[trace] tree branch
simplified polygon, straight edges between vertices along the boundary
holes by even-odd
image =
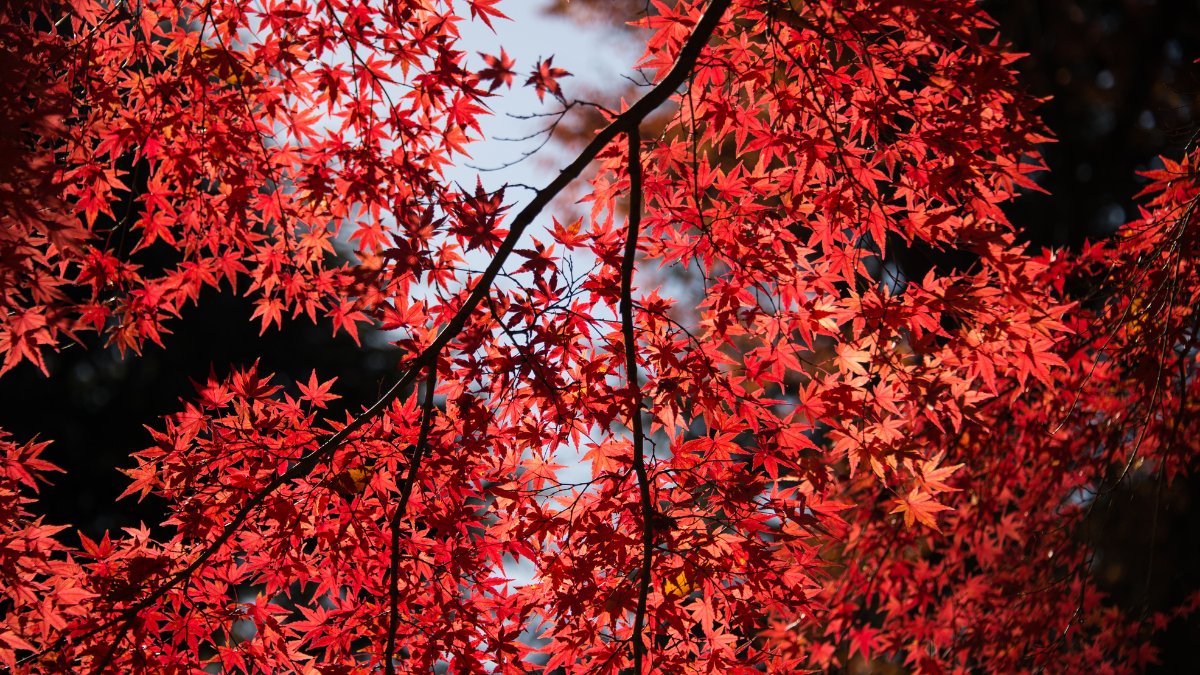
[[[391,521],[391,554],[389,570],[389,626],[386,647],[384,655],[385,675],[394,675],[393,655],[395,648],[395,639],[398,626],[398,584],[399,538],[400,524],[406,512],[407,506],[425,450],[432,420],[433,396],[437,381],[437,368],[436,361],[430,365],[422,411],[422,418],[417,445],[410,463],[408,474],[400,489],[400,499]]]
[[[640,216],[642,197],[642,179],[640,155],[640,132],[635,124],[628,132],[628,171],[630,178],[630,199],[628,229],[621,271],[621,298],[620,305],[626,365],[626,377],[631,399],[629,424],[633,434],[633,467],[637,477],[642,519],[642,556],[637,605],[632,635],[634,659],[634,675],[641,675],[644,650],[642,635],[651,576],[654,532],[652,524],[654,511],[644,457],[644,435],[641,418],[642,398],[638,376],[634,327],[634,309],[631,294],[632,279],[640,227]]]

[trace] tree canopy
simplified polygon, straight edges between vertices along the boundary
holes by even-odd
[[[173,416],[147,421],[149,448],[135,448],[125,498],[166,500],[166,522],[74,541],[39,515],[35,492],[57,467],[39,458],[55,429],[35,439],[0,436],[0,663],[8,672],[483,673],[783,673],[863,667],[917,673],[1136,673],[1155,660],[1151,636],[1200,604],[1198,592],[1162,612],[1125,612],[1098,589],[1096,547],[1081,531],[1117,486],[1137,476],[1163,485],[1197,466],[1198,219],[1195,156],[1147,171],[1140,212],[1108,239],[1048,249],[1021,239],[1002,206],[1038,186],[1039,148],[1051,141],[995,21],[968,0],[679,0],[627,5],[645,47],[629,97],[617,109],[573,98],[562,62],[517,63],[503,51],[474,60],[460,22],[506,22],[499,0],[13,2],[1,5],[0,344],[4,373],[97,334],[123,352],[153,348],[208,287],[247,295],[260,330],[291,330],[284,318],[324,319],[357,342],[364,330],[386,331],[403,356],[380,396],[328,412],[340,395],[335,371],[283,386],[256,366],[212,370]],[[587,111],[600,123],[572,160],[529,198],[453,182],[496,98],[524,84],[549,106],[548,125]],[[583,216],[558,218],[554,199],[583,184]]]

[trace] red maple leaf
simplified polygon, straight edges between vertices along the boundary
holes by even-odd
[[[915,520],[920,522],[940,532],[934,516],[938,512],[952,509],[933,500],[930,494],[921,492],[918,488],[914,488],[907,496],[898,500],[898,504],[890,513],[903,513],[905,526],[911,528]]]
[[[563,226],[557,219],[552,217],[552,224],[551,233],[555,241],[563,245],[569,250],[581,245],[586,241],[588,237],[587,233],[582,231],[582,216],[567,226]]]
[[[557,78],[572,76],[567,70],[552,67],[553,55],[538,64],[537,69],[533,71],[524,86],[535,86],[539,101],[544,101],[544,95],[547,91],[560,101],[564,100]]]
[[[489,92],[493,91],[503,84],[511,89],[513,79],[515,72],[512,68],[516,61],[510,58],[502,47],[500,56],[494,56],[478,53],[484,60],[488,67],[478,72],[477,76],[482,80],[490,80]]]
[[[458,221],[450,226],[450,230],[469,251],[481,247],[490,252],[494,251],[507,232],[496,227],[509,207],[503,205],[504,188],[490,194],[486,192],[482,186],[481,181],[477,180],[476,194],[465,199],[457,211]]]
[[[297,383],[302,393],[301,400],[307,400],[312,401],[315,406],[319,408],[326,408],[326,402],[338,399],[340,396],[329,393],[329,390],[337,379],[336,377],[324,383],[320,383],[317,379],[315,369],[311,373],[307,385],[301,383]]]
[[[493,7],[500,0],[467,0],[472,18],[478,17],[483,20],[486,25],[495,32],[495,30],[490,20],[489,15],[499,18],[510,20],[509,17]]]

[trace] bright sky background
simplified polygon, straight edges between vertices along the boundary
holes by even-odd
[[[539,102],[533,87],[522,86],[527,75],[542,58],[554,57],[553,65],[571,72],[574,76],[559,80],[568,99],[581,83],[595,89],[619,89],[645,46],[634,44],[627,33],[581,26],[568,20],[545,15],[541,10],[546,4],[539,0],[510,0],[496,6],[513,20],[494,20],[495,34],[479,19],[458,24],[462,37],[460,48],[468,51],[467,67],[479,71],[487,66],[477,52],[498,56],[502,46],[515,61],[517,74],[511,91],[501,87],[496,93],[503,94],[488,101],[495,114],[480,121],[487,140],[467,147],[472,156],[471,165],[484,168],[500,166],[519,158],[522,152],[535,148],[541,139],[519,142],[497,140],[503,138],[522,138],[545,128],[553,118],[518,120],[508,116],[550,112],[562,107],[548,95],[545,103]],[[506,183],[522,183],[540,188],[552,179],[553,171],[546,167],[544,157],[535,156],[505,170],[481,173],[485,189],[494,190]],[[459,165],[447,177],[473,189],[478,171]],[[528,190],[514,190],[508,197],[522,205],[533,195]],[[558,166],[564,166],[571,158],[547,148],[541,155],[559,158]],[[460,12],[469,17],[465,8]]]

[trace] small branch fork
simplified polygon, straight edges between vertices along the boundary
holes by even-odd
[[[261,504],[280,487],[306,476],[320,462],[329,458],[354,433],[378,416],[415,382],[426,368],[435,373],[438,356],[461,332],[478,306],[489,294],[493,283],[527,227],[556,196],[580,175],[602,150],[624,133],[636,140],[638,126],[649,114],[661,106],[684,84],[732,0],[713,0],[682,47],[670,72],[649,92],[597,134],[584,150],[524,207],[513,220],[510,231],[498,248],[492,261],[478,278],[467,300],[429,345],[407,363],[407,370],[383,397],[317,448],[305,455],[290,469],[259,489],[232,517],[218,536],[206,545],[188,566],[173,575],[143,598],[125,609],[116,617],[82,634],[61,636],[49,647],[20,659],[19,665],[38,659],[46,653],[60,649],[69,641],[78,644],[116,626],[116,633],[109,640],[110,647],[90,673],[99,675],[110,665],[141,612],[192,576],[232,538]],[[645,597],[648,591],[649,573],[642,576],[636,633],[644,619]],[[639,483],[645,486],[646,481],[640,448],[635,448],[636,465],[640,468]],[[649,498],[647,485],[642,491],[643,515],[645,519]],[[640,664],[642,649],[639,639],[635,639],[635,660]],[[644,541],[653,541],[650,525],[646,519]],[[419,456],[415,454],[409,475],[419,470]],[[636,221],[632,215],[630,225],[636,247]],[[649,566],[649,555],[643,555],[643,568]],[[626,339],[628,350],[634,343]],[[395,622],[395,611],[389,621]]]
[[[629,416],[633,439],[633,467],[637,477],[642,520],[642,550],[637,605],[632,634],[634,661],[634,675],[641,675],[645,648],[642,638],[651,576],[654,534],[652,526],[654,511],[644,457],[644,434],[641,417],[642,397],[638,377],[634,323],[634,309],[631,294],[632,279],[640,227],[640,214],[642,206],[642,176],[640,152],[640,131],[636,123],[628,131],[628,170],[630,178],[630,197],[628,230],[621,271],[621,298],[620,305],[626,365],[626,377],[631,399]]]

